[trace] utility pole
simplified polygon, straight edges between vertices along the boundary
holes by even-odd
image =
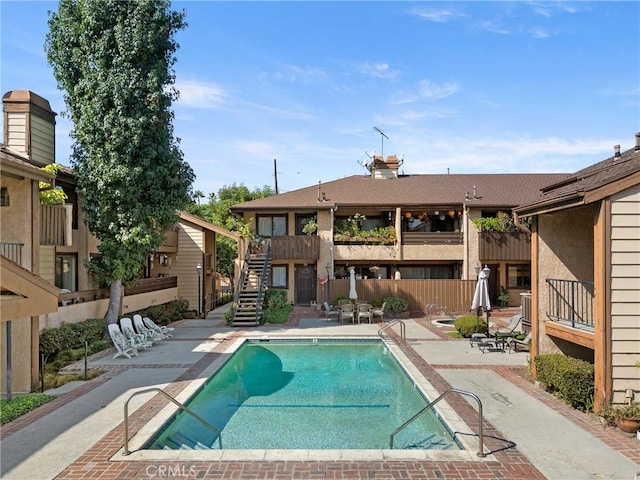
[[[276,195],[279,193],[278,188],[277,168],[277,159],[274,158],[274,169],[275,187],[275,191]]]

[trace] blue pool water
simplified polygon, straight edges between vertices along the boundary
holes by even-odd
[[[223,449],[374,449],[389,448],[389,435],[428,403],[381,341],[270,340],[246,342],[200,390],[186,405],[220,430]],[[179,412],[143,448],[152,449],[200,449],[219,448],[218,436],[184,412]],[[394,448],[445,449],[461,449],[460,445],[435,413],[430,410],[395,437]]]

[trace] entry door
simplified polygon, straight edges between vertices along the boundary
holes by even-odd
[[[315,266],[303,265],[295,265],[295,298],[296,304],[303,305],[309,305],[312,300],[316,300],[316,273]]]

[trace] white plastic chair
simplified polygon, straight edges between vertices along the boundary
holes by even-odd
[[[373,318],[372,305],[368,304],[358,304],[357,306],[357,310],[358,324],[359,322],[360,324],[363,319],[368,319],[368,323],[371,323]]]
[[[144,334],[147,340],[151,342],[158,342],[164,339],[162,335],[157,332],[152,330],[145,326],[142,318],[140,314],[135,314],[133,317],[134,326],[138,333]]]
[[[120,324],[121,330],[123,334],[133,345],[137,349],[145,349],[152,346],[153,344],[151,341],[147,340],[144,334],[138,333],[134,330],[133,325],[131,319],[127,317],[120,318]]]
[[[111,339],[117,351],[113,357],[114,359],[119,356],[123,356],[129,359],[133,356],[138,356],[138,352],[137,350],[122,333],[118,324],[108,324],[108,331]]]
[[[371,311],[372,317],[378,315],[376,316],[380,316],[380,319],[383,323],[384,321],[384,314],[386,303],[385,301],[379,309],[373,308]]]
[[[170,338],[174,335],[171,333],[174,329],[174,328],[163,326],[159,326],[148,317],[143,317],[142,319],[145,326],[155,332],[159,334],[164,338]]]

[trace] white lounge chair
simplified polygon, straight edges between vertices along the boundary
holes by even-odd
[[[119,326],[116,324],[109,324],[108,329],[110,337],[117,351],[113,358],[117,358],[119,356],[123,356],[129,359],[133,356],[138,356],[138,352],[137,350],[122,333]]]
[[[148,317],[143,317],[142,319],[145,326],[150,329],[163,336],[163,338],[170,338],[174,335],[171,333],[175,328],[164,326],[159,326]]]
[[[133,315],[133,320],[135,328],[138,333],[144,334],[146,339],[151,342],[158,342],[164,339],[162,335],[157,332],[152,330],[145,326],[141,315],[137,314]]]
[[[144,334],[138,333],[134,330],[133,325],[131,319],[127,317],[120,318],[120,327],[123,334],[132,344],[136,349],[143,349],[145,350],[153,345],[152,341],[147,340]]]

